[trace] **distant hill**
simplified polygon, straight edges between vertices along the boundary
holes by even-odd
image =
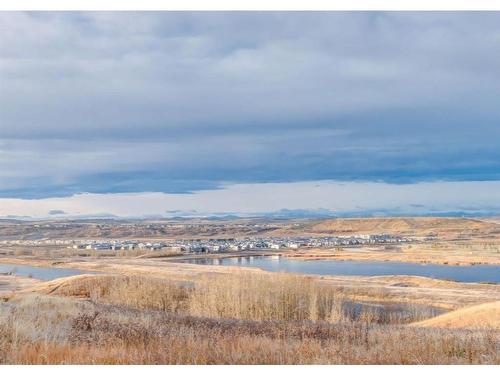
[[[449,238],[491,235],[500,235],[500,223],[485,220],[462,218],[412,217],[414,218],[364,218],[342,219],[332,219],[314,223],[302,229],[313,233],[330,234],[342,234],[346,235],[356,233],[362,233],[369,234],[382,233],[417,236],[422,236],[422,237],[435,235],[441,237]]]
[[[379,218],[305,219],[275,219],[265,218],[235,219],[227,216],[223,219],[194,219],[146,221],[142,220],[69,220],[29,222],[15,221],[0,221],[0,240],[74,239],[79,238],[220,238],[272,236],[297,236],[306,235],[319,236],[336,235],[379,234],[384,233],[396,235],[421,237],[436,236],[443,239],[478,238],[500,238],[500,222],[484,219],[421,217]]]
[[[41,221],[37,222],[0,222],[0,240],[30,240],[55,239],[137,238],[141,239],[153,238],[157,239],[174,238],[230,238],[235,236],[244,237],[257,236],[277,229],[283,226],[289,226],[288,222],[274,224],[271,220],[246,221],[242,220],[212,220],[206,219],[202,220],[190,219],[191,220],[149,221],[113,221],[109,220],[105,221],[96,220],[66,221],[61,220],[56,222]]]

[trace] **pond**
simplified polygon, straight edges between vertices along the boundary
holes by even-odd
[[[307,274],[330,275],[371,276],[405,275],[420,276],[464,282],[483,282],[500,283],[500,266],[496,265],[455,266],[401,262],[357,261],[323,260],[297,260],[280,256],[249,256],[247,257],[211,258],[203,258],[180,260],[176,262],[197,264],[254,267],[273,272],[289,272]]]
[[[0,264],[0,274],[11,273],[18,276],[31,277],[36,279],[43,280],[47,281],[59,278],[83,274],[92,274],[95,272],[86,271],[82,270],[62,268],[40,267],[22,265],[10,264]]]

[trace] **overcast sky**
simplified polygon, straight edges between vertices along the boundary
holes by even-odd
[[[499,210],[500,152],[500,13],[435,12],[415,13],[283,13],[53,13],[0,13],[0,215],[48,215],[112,213],[122,215],[161,214],[169,211],[226,212],[262,212],[283,209],[326,209],[345,212],[368,210],[430,212],[434,210]],[[406,191],[397,202],[389,195],[380,193],[380,187],[395,194]],[[252,188],[251,204],[246,199],[241,187]],[[157,203],[149,208],[140,203],[153,197]],[[320,186],[322,200],[311,186]],[[272,199],[280,195],[288,199]]]

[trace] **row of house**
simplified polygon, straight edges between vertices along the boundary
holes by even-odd
[[[144,250],[159,250],[167,246],[165,243],[155,242],[154,243],[148,242],[139,242],[131,240],[123,241],[100,241],[94,240],[92,241],[85,241],[71,244],[70,248],[77,249],[109,250],[133,250],[137,249]]]
[[[155,250],[168,249],[173,251],[199,253],[268,249],[280,250],[278,249],[295,249],[308,247],[311,248],[322,247],[355,246],[371,244],[390,244],[406,242],[411,242],[411,239],[384,234],[378,235],[367,235],[324,237],[282,237],[231,239],[195,239],[177,240],[157,242],[142,242],[134,240],[112,241],[97,241],[99,240],[74,242],[70,247],[74,249],[115,250],[132,250],[136,249],[145,250]]]

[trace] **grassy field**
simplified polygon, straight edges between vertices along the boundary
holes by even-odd
[[[468,328],[472,326],[476,327],[480,327],[484,329],[493,329],[500,330],[500,301],[477,305],[440,315],[420,322],[414,323],[415,326],[430,327],[461,328]]]
[[[310,259],[336,259],[362,261],[387,261],[440,264],[447,265],[461,265],[466,266],[480,264],[500,264],[500,241],[491,239],[489,240],[438,241],[405,244],[392,246],[367,246],[360,248],[339,247],[334,249],[302,249],[295,251],[286,253],[285,255],[297,259],[312,260]]]
[[[406,364],[458,364],[479,363],[500,364],[500,336],[496,330],[470,330],[415,327],[408,324],[428,318],[423,310],[416,309],[414,314],[383,313],[366,307],[354,315],[345,297],[334,289],[302,276],[242,272],[233,274],[201,275],[193,282],[171,281],[154,277],[113,275],[93,276],[79,276],[46,283],[35,293],[12,295],[0,304],[0,362],[31,364],[61,363],[146,364]]]
[[[429,305],[439,308],[454,310],[460,308],[500,300],[500,285],[463,283],[412,276],[315,276],[309,275],[308,277],[331,287],[348,298],[360,301],[379,303],[405,303],[423,305]],[[25,256],[23,257],[0,257],[0,263],[12,264],[12,269],[19,265],[26,265],[48,267],[72,268],[92,272],[102,272],[111,274],[147,276],[165,280],[173,280],[191,282],[205,276],[228,275],[235,272],[260,273],[266,273],[260,269],[223,266],[216,266],[175,263],[156,258],[149,259],[128,257],[59,257]],[[35,290],[39,282],[32,280],[22,280],[18,278],[0,278],[0,296],[10,291],[23,290],[22,286],[32,284]]]

